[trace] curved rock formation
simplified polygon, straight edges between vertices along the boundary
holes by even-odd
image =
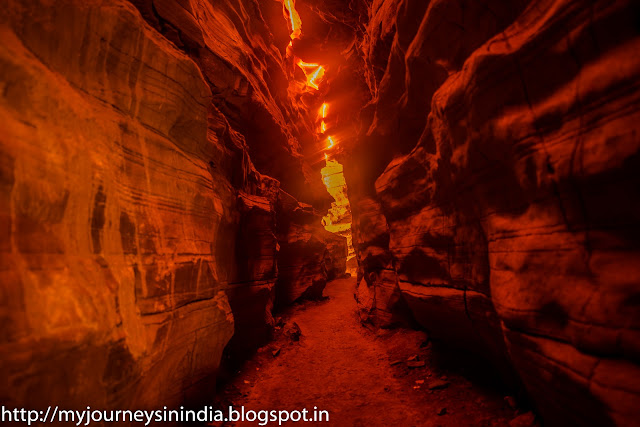
[[[435,338],[469,349],[491,360],[510,384],[523,387],[546,425],[633,425],[640,418],[640,253],[638,179],[640,144],[640,10],[633,0],[300,0],[287,5],[275,0],[8,0],[0,17],[0,311],[2,338],[0,345],[1,399],[4,405],[119,408],[173,406],[198,399],[219,373],[221,354],[246,355],[271,338],[274,311],[305,297],[321,297],[325,282],[346,272],[347,239],[323,230],[322,216],[346,234],[350,222],[360,282],[356,291],[362,321],[385,327],[418,323]],[[343,167],[349,201],[342,182],[330,195],[320,176],[324,163]],[[304,27],[296,29],[283,13],[294,4]],[[318,131],[318,108],[331,106]],[[319,84],[299,61],[324,75]]]
[[[409,306],[412,316],[436,337],[484,354],[507,373],[513,367],[546,422],[552,425],[629,425],[636,422],[640,405],[640,369],[637,349],[640,312],[637,302],[639,253],[637,195],[640,110],[638,8],[632,1],[504,1],[374,1],[368,24],[363,32],[362,61],[371,95],[370,106],[363,109],[360,135],[345,162],[363,279],[361,303],[372,321],[389,324],[396,307]],[[361,153],[378,149],[375,162],[359,168]]]
[[[150,26],[132,4],[125,1],[69,0],[59,1],[9,1],[0,20],[0,183],[2,187],[1,292],[2,341],[0,345],[1,400],[5,405],[43,407],[54,404],[69,408],[152,408],[192,401],[215,378],[225,346],[236,352],[251,350],[269,338],[273,324],[272,312],[280,270],[304,265],[305,274],[286,275],[288,304],[304,293],[320,294],[328,275],[345,273],[346,239],[322,231],[319,214],[314,217],[317,227],[307,227],[310,219],[293,217],[279,210],[284,189],[322,207],[330,199],[316,171],[303,158],[300,141],[309,138],[307,119],[288,97],[285,64],[256,2],[156,1],[136,2]],[[285,215],[292,227],[305,227],[309,237],[298,241],[295,255],[282,251],[292,240],[279,229]]]

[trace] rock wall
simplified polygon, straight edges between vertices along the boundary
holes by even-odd
[[[361,64],[369,94],[369,104],[362,106],[358,136],[343,158],[354,220],[356,246],[363,280],[357,293],[365,319],[382,325],[392,323],[408,306],[410,315],[435,337],[486,355],[507,375],[513,368],[547,425],[631,425],[638,422],[640,404],[639,301],[640,253],[638,179],[640,143],[640,59],[639,9],[633,1],[532,0],[528,1],[380,0],[369,3],[369,18],[361,33]]]
[[[279,244],[278,265],[278,279],[275,302],[277,308],[282,308],[301,298],[314,299],[320,298],[327,281],[340,276],[346,272],[347,243],[344,237],[325,231],[320,222],[321,217],[310,205],[302,204],[285,192],[281,192],[277,206],[278,217],[277,232]]]
[[[306,203],[331,202],[316,173],[302,155],[306,148],[316,143],[314,125],[305,105],[298,99],[299,94],[289,93],[289,83],[294,77],[294,70],[300,70],[284,58],[285,48],[290,41],[281,3],[277,1],[239,0],[210,1],[205,0],[130,0],[137,7],[148,22],[197,63],[212,91],[215,104],[235,129],[241,130],[245,138],[252,161],[261,172],[279,180],[294,197]]]
[[[283,94],[268,96],[272,82],[285,77],[277,74],[279,56],[265,22],[234,14],[239,10],[261,16],[258,2],[228,3],[156,1],[154,12],[167,19],[152,27],[133,4],[122,0],[8,1],[0,18],[0,215],[2,222],[0,241],[0,377],[0,398],[4,405],[34,408],[56,404],[69,408],[157,408],[192,401],[203,388],[210,390],[226,345],[243,351],[269,338],[279,265],[295,263],[278,250],[289,241],[278,242],[278,199],[285,189],[312,202],[329,198],[318,175],[304,187],[309,168],[296,147],[306,120],[292,120],[301,114]],[[303,293],[313,283],[315,293],[321,292],[326,276],[324,255],[328,238],[310,231],[313,238],[300,242],[301,248],[321,249],[321,255],[297,260],[310,266],[305,278],[290,277],[290,285]],[[280,156],[288,174],[263,161],[254,168],[253,155],[260,159],[259,144]],[[274,179],[257,172],[274,172]],[[245,124],[253,119],[260,129]],[[250,39],[251,47],[237,48]]]

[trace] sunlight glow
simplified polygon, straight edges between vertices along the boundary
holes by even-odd
[[[300,16],[295,8],[295,4],[293,0],[285,0],[283,4],[287,13],[288,13],[292,32],[290,36],[292,40],[299,38],[302,34],[301,29],[301,24],[302,24]]]
[[[291,32],[290,36],[291,40],[287,48],[287,55],[293,56],[293,41],[302,37],[302,22],[300,16],[295,7],[295,0],[282,0],[283,7],[285,16],[288,20],[291,26]],[[296,64],[304,73],[307,81],[306,83],[306,87],[318,90],[320,81],[324,78],[325,71],[324,67],[316,63],[307,63],[299,59]]]
[[[335,201],[327,213],[322,219],[322,224],[326,230],[346,237],[348,248],[348,259],[355,258],[355,252],[352,241],[351,220],[352,220],[350,206],[347,196],[346,182],[343,173],[343,166],[336,160],[329,160],[328,154],[324,152],[325,166],[321,171],[323,181],[328,191]],[[295,0],[279,0],[282,2],[285,16],[291,27],[290,41],[286,51],[288,58],[293,58],[294,64],[302,70],[306,78],[306,90],[310,89],[319,90],[319,85],[325,74],[325,68],[317,63],[308,63],[296,57],[293,51],[293,41],[302,37],[302,21],[295,7]],[[329,129],[326,122],[329,106],[325,101],[320,108],[321,119],[320,132],[323,136]],[[331,150],[337,145],[333,136],[326,136],[327,146],[324,150]]]
[[[308,80],[307,84],[317,90],[319,89],[318,82],[320,80],[324,77],[325,71],[323,67],[319,66],[315,72],[311,75],[311,77],[307,76]]]
[[[355,255],[352,236],[351,223],[352,218],[349,201],[347,195],[347,188],[343,173],[343,167],[338,161],[330,160],[325,152],[325,162],[326,166],[321,170],[323,181],[328,191],[334,200],[326,216],[322,217],[322,223],[326,230],[343,236],[347,239],[348,255],[348,259],[352,259]]]

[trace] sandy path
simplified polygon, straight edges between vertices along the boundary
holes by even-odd
[[[426,384],[442,376],[428,365],[421,369],[408,369],[404,363],[392,366],[394,359],[405,360],[419,350],[419,344],[424,337],[423,333],[411,331],[384,332],[376,334],[360,326],[356,317],[353,295],[354,279],[343,279],[329,283],[325,291],[328,300],[303,304],[294,308],[286,317],[286,329],[294,322],[298,324],[303,334],[299,342],[293,342],[285,333],[250,361],[230,386],[234,390],[233,405],[255,410],[296,410],[316,408],[329,411],[330,423],[303,423],[309,425],[367,426],[386,425],[418,426],[505,425],[514,414],[505,405],[501,395],[488,395],[482,389],[478,390],[462,377],[445,377],[451,384],[447,389],[430,391]],[[276,358],[270,353],[277,348],[282,349]],[[445,415],[437,414],[447,407]],[[257,425],[255,422],[236,425]]]

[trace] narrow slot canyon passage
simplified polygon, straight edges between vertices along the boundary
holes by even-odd
[[[638,0],[4,0],[0,20],[0,425],[195,425],[476,426],[497,427],[640,426],[640,21]]]
[[[296,306],[281,319],[281,332],[271,344],[263,348],[219,393],[216,407],[275,408],[307,408],[311,419],[315,408],[330,408],[330,422],[335,425],[407,425],[442,426],[479,425],[490,426],[507,425],[514,417],[514,411],[504,400],[499,387],[492,383],[491,372],[481,372],[488,367],[477,364],[472,367],[476,377],[474,381],[455,368],[451,361],[437,360],[425,333],[408,329],[374,331],[361,327],[353,295],[356,285],[355,278],[330,281],[325,289],[325,300],[304,302]],[[415,362],[416,368],[407,367],[407,360]],[[481,383],[475,380],[484,374],[488,374]],[[253,425],[248,422],[238,422],[233,425]],[[323,425],[323,421],[306,425]],[[523,417],[519,422],[527,422]]]

